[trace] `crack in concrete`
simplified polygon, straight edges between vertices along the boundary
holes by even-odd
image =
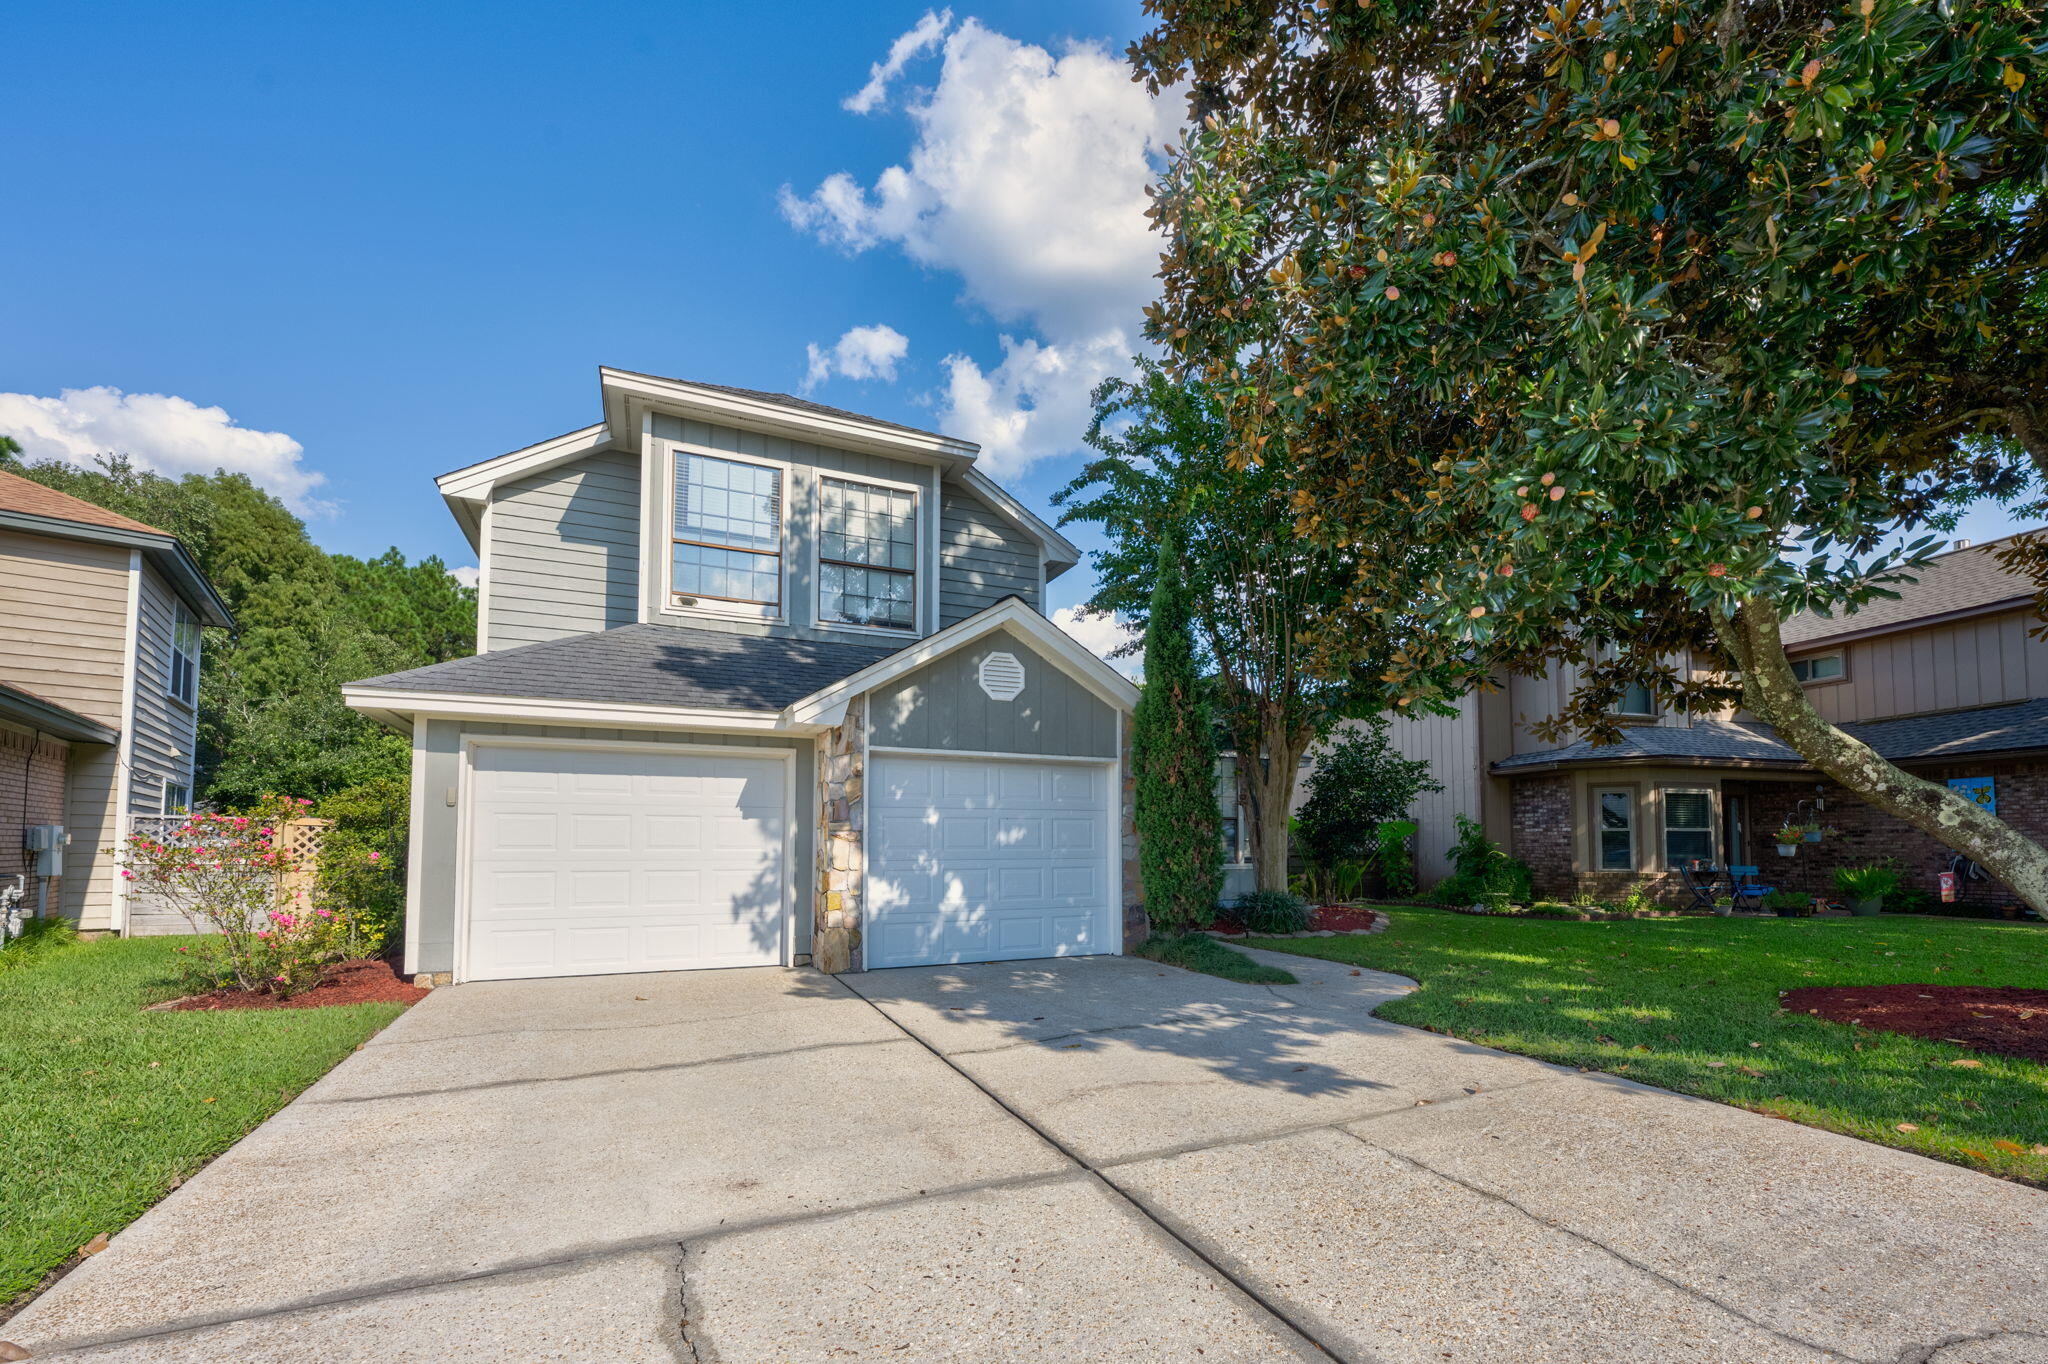
[[[818,1043],[784,1049],[753,1051],[687,1061],[584,1071],[569,1075],[524,1077],[437,1088],[329,1098],[307,1098],[307,1104],[317,1106],[360,1104],[478,1092],[535,1085],[570,1083],[590,1079],[686,1070],[830,1050],[900,1044],[903,1039],[891,1037],[857,1041]]]
[[[1733,1304],[1725,1302],[1615,1248],[1597,1238],[1537,1213],[1515,1199],[1381,1146],[1346,1128],[1338,1129],[1376,1153],[1464,1189],[1486,1201],[1507,1207],[1528,1220],[1564,1235],[1660,1283],[1683,1296],[1708,1305],[1743,1322],[1785,1344],[1811,1350],[1843,1364],[1869,1364],[1859,1358],[1777,1328]]]
[[[2011,1328],[1993,1328],[1981,1332],[1952,1334],[1929,1344],[1906,1347],[1883,1364],[1941,1364],[1937,1356],[1956,1346],[2009,1340],[2048,1341],[2048,1335],[2031,1330]]]
[[[691,1332],[696,1320],[688,1274],[689,1245],[680,1241],[676,1246],[674,1301],[677,1311],[677,1358],[685,1364],[716,1364],[701,1352],[696,1341],[692,1339]]]

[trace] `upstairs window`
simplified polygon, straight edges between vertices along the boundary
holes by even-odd
[[[689,453],[676,455],[676,494],[672,541],[672,593],[678,598],[752,606],[765,615],[779,614],[781,602],[782,471],[771,467]]]
[[[917,532],[915,493],[905,490],[832,478],[820,479],[819,612],[821,621],[907,631],[915,629]]]
[[[1639,682],[1627,684],[1614,708],[1614,713],[1621,716],[1644,717],[1653,717],[1656,713],[1655,703],[1650,688],[1645,684]]]
[[[1844,658],[1840,653],[1812,656],[1791,661],[1791,669],[1796,680],[1803,684],[1837,680],[1845,675]]]
[[[166,779],[162,787],[162,814],[171,815],[188,813],[190,809],[190,787],[185,784]]]
[[[188,705],[195,705],[200,653],[200,627],[197,618],[182,601],[174,601],[166,685],[168,695]]]
[[[1710,792],[1703,790],[1668,790],[1663,793],[1664,826],[1666,867],[1676,869],[1693,860],[1708,862],[1714,861],[1713,799]]]

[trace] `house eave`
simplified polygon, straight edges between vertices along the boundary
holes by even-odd
[[[640,438],[639,412],[649,407],[714,423],[767,432],[818,444],[954,467],[972,462],[980,447],[971,442],[860,419],[802,410],[682,381],[604,366],[599,368],[602,408],[611,438],[622,446],[637,445]]]
[[[664,705],[477,693],[458,693],[343,686],[341,695],[348,707],[395,728],[420,719],[465,719],[591,727],[645,728],[721,732],[768,732],[801,733],[813,731],[790,727],[778,711],[704,709]]]

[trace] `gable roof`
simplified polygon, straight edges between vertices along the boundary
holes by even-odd
[[[93,541],[141,551],[206,625],[233,629],[234,620],[227,606],[182,542],[170,533],[11,472],[0,470],[0,527],[37,535]]]
[[[1635,726],[1617,744],[1597,745],[1582,741],[1558,749],[1516,755],[1492,764],[1492,771],[1505,775],[1546,770],[1565,765],[1657,763],[1704,766],[1771,766],[1807,771],[1809,764],[1763,723],[1701,720],[1685,727]],[[1927,761],[2048,749],[2048,698],[1872,721],[1843,723],[1840,727],[1892,762]]]
[[[675,383],[820,416],[842,419],[889,428],[912,434],[950,441],[957,439],[940,433],[816,402],[793,395],[720,384],[702,380],[685,380],[633,371],[615,370],[618,374],[667,383]]]
[[[1917,572],[1917,579],[1890,585],[1898,599],[1875,598],[1858,609],[1826,617],[1808,610],[1785,620],[1781,634],[1788,648],[1804,649],[1826,642],[1837,642],[2025,605],[2036,591],[2029,577],[2006,570],[1995,561],[1998,553],[2017,535],[1939,554]]]

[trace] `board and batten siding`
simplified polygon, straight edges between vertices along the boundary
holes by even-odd
[[[941,501],[940,582],[940,626],[952,625],[1014,594],[1041,613],[1039,547],[975,498],[948,488]]]
[[[1389,745],[1403,758],[1428,762],[1430,776],[1445,788],[1439,792],[1424,792],[1413,802],[1408,815],[1417,825],[1413,848],[1419,887],[1427,887],[1452,874],[1449,851],[1457,837],[1456,816],[1482,820],[1484,777],[1480,764],[1479,697],[1469,694],[1459,700],[1457,715],[1390,715],[1388,722]]]
[[[0,620],[7,621],[8,637],[0,642],[0,680],[113,728],[122,728],[131,550],[125,547],[12,532],[0,532]]]
[[[1116,756],[1117,711],[1007,628],[956,649],[874,691],[869,698],[869,741],[872,746],[981,753],[1110,758]],[[980,661],[995,652],[1010,652],[1024,666],[1024,690],[1008,702],[992,699],[978,684]]]
[[[162,814],[163,783],[167,780],[189,788],[192,784],[197,728],[196,709],[169,694],[170,649],[176,596],[166,581],[147,563],[142,569],[130,762],[131,774],[128,809],[131,813]]]
[[[631,624],[637,619],[640,468],[636,455],[607,450],[509,483],[494,494],[486,523],[484,559],[490,579],[482,644],[486,652]]]
[[[538,725],[437,719],[418,722],[423,726],[421,799],[413,849],[417,864],[417,901],[409,906],[415,939],[407,968],[411,972],[453,971],[459,882],[460,808],[456,801],[462,776],[462,749],[471,737],[616,741],[652,745],[700,745],[794,751],[793,792],[794,807],[793,856],[788,871],[795,885],[795,952],[809,953],[811,912],[810,880],[814,863],[815,742],[808,737]]]
[[[667,583],[651,582],[644,585],[648,616],[702,628],[757,635],[768,634],[819,641],[883,637],[875,631],[851,632],[820,626],[816,615],[817,563],[818,480],[822,477],[881,480],[918,488],[920,589],[928,591],[933,469],[929,466],[867,453],[843,450],[779,436],[655,413],[651,432],[656,438],[735,457],[765,459],[789,466],[783,497],[785,594],[782,619],[772,622],[668,609]],[[653,519],[658,532],[666,536],[673,524],[671,508],[663,507]],[[924,603],[918,602],[918,620],[924,621]],[[909,639],[925,631],[902,632]]]
[[[1843,653],[1846,672],[1845,680],[1808,685],[1805,692],[1822,718],[1835,724],[2048,697],[2048,641],[2030,637],[2029,627],[2039,622],[2024,610],[1944,623],[1829,647],[1824,645],[1791,651],[1794,658]]]

